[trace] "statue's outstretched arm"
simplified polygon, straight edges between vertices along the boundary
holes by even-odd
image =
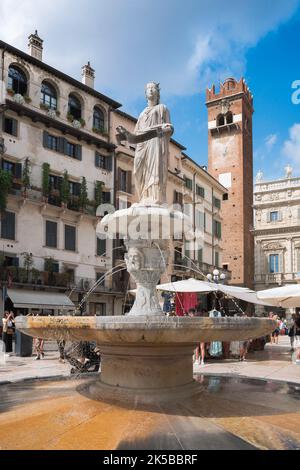
[[[117,126],[117,132],[116,137],[119,144],[123,141],[127,141],[130,143],[135,144],[147,141],[158,136],[169,133],[171,135],[173,132],[173,126],[170,124],[164,124],[158,125],[152,128],[139,133],[140,134],[135,134],[128,131],[122,126]]]

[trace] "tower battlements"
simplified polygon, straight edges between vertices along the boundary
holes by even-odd
[[[206,102],[208,102],[230,97],[230,96],[242,93],[246,95],[252,107],[253,105],[253,96],[244,78],[242,76],[238,82],[236,79],[230,77],[225,80],[223,84],[220,84],[220,88],[219,92],[216,92],[216,88],[214,83],[211,88],[206,88]]]

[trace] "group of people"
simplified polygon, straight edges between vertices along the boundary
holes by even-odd
[[[220,341],[213,341],[209,343],[201,342],[197,345],[194,354],[194,363],[201,366],[205,365],[205,359],[208,354],[210,358],[211,357],[219,357],[223,355],[223,343]],[[251,341],[250,339],[246,341],[237,341],[231,342],[228,346],[228,354],[230,351],[233,356],[237,356],[239,361],[245,361],[246,357]],[[201,316],[220,317],[221,313],[214,309],[209,313],[206,309],[202,309],[201,312],[197,312],[194,308],[190,308],[186,315],[186,316],[190,317]]]

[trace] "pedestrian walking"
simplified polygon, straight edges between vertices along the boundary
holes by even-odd
[[[241,361],[245,361],[246,360],[246,356],[251,342],[251,340],[247,340],[245,341],[241,341],[239,342],[240,354],[239,360]]]
[[[64,363],[65,361],[65,347],[66,341],[64,340],[59,340],[57,341],[59,353],[59,362]]]
[[[35,360],[40,360],[41,358],[43,359],[45,355],[44,352],[44,339],[40,338],[34,338],[34,347],[36,354],[36,356]]]

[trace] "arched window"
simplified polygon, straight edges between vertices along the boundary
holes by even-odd
[[[81,104],[79,100],[74,94],[70,94],[69,96],[68,105],[68,114],[72,116],[76,120],[80,120],[82,116]]]
[[[226,115],[226,124],[230,124],[233,123],[233,116],[232,112],[228,112]]]
[[[217,118],[217,126],[223,126],[225,123],[225,119],[224,115],[220,114]]]
[[[13,65],[9,67],[8,78],[8,88],[13,90],[16,94],[26,95],[27,93],[27,79],[25,73],[17,66]]]
[[[57,108],[57,94],[55,88],[48,82],[44,81],[42,84],[41,89],[41,103],[50,108],[56,110]]]
[[[104,126],[105,122],[104,115],[103,111],[100,108],[96,107],[94,108],[93,119],[93,128],[99,131],[104,131]]]

